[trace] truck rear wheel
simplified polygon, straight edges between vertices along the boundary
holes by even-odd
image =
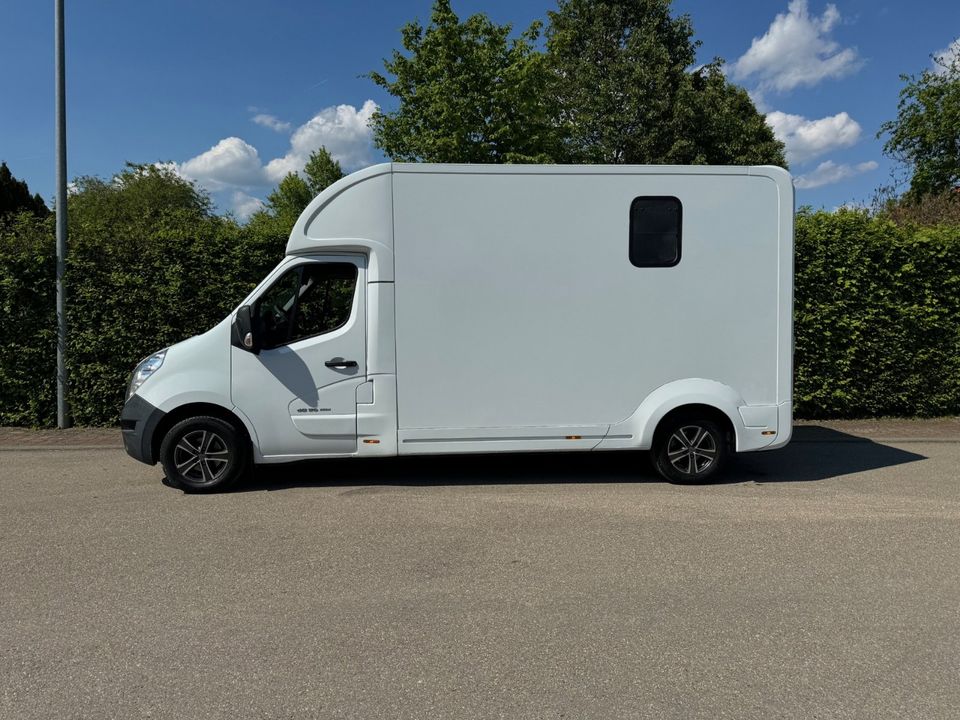
[[[667,421],[658,431],[651,452],[654,465],[659,474],[668,481],[676,483],[706,483],[718,473],[725,462],[729,453],[724,432],[713,420],[681,415]]]
[[[177,423],[166,433],[160,448],[160,460],[169,481],[187,491],[212,491],[226,488],[245,472],[249,463],[249,452],[241,436],[232,425],[216,417],[199,416],[185,419]]]

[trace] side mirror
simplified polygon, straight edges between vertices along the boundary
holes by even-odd
[[[254,327],[252,310],[248,304],[238,309],[233,325],[233,333],[232,344],[243,349],[258,355],[260,349],[260,344]]]

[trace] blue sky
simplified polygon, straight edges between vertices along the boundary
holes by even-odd
[[[363,76],[399,45],[399,28],[410,19],[427,20],[432,0],[192,1],[181,0],[147,3],[112,0],[67,1],[69,175],[111,176],[127,162],[175,162],[180,172],[212,191],[219,207],[243,216],[253,210],[286,170],[299,170],[310,151],[323,143],[351,170],[379,160],[364,122],[377,104],[390,109],[393,101]],[[690,13],[701,45],[700,62],[719,55],[728,62],[728,75],[748,89],[788,147],[800,203],[832,209],[844,203],[868,201],[875,187],[888,181],[891,168],[875,138],[880,123],[895,116],[901,73],[916,73],[931,65],[930,54],[953,47],[960,32],[960,2],[948,0],[917,2],[782,0],[745,0],[735,3],[675,0],[674,11]],[[48,200],[54,193],[52,1],[0,0],[0,159]],[[554,7],[555,0],[452,0],[461,17],[480,11],[519,30]]]

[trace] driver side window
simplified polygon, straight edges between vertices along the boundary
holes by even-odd
[[[264,349],[274,348],[307,338],[327,333],[342,327],[349,319],[352,309],[357,277],[357,267],[351,263],[311,263],[298,266],[285,273],[257,300],[256,313]]]

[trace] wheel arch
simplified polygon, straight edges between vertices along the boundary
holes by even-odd
[[[670,413],[699,410],[722,422],[724,427],[732,433],[733,442],[730,449],[735,450],[742,444],[743,424],[738,408],[745,404],[740,394],[728,385],[712,380],[697,378],[688,378],[664,384],[649,394],[631,416],[611,427],[608,436],[629,436],[628,445],[601,442],[600,449],[630,446],[639,449],[650,449],[653,445],[655,434],[663,421]]]
[[[657,423],[654,429],[651,443],[653,448],[657,447],[667,429],[674,419],[681,416],[688,416],[692,418],[710,420],[716,423],[724,433],[729,451],[735,451],[736,445],[736,430],[733,423],[726,413],[712,405],[700,403],[691,403],[678,406],[667,412]]]
[[[152,457],[155,461],[159,460],[161,443],[169,430],[177,423],[189,417],[206,416],[215,417],[231,424],[237,431],[250,450],[252,450],[253,444],[251,436],[245,424],[240,417],[229,409],[217,404],[205,402],[192,402],[177,407],[165,414],[156,427],[151,442]]]

